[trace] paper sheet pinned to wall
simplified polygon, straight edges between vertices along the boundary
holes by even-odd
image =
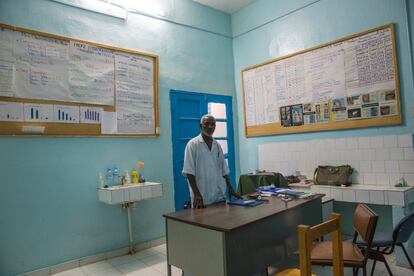
[[[103,111],[102,114],[101,133],[104,134],[116,134],[117,132],[117,113],[115,112],[109,112]]]

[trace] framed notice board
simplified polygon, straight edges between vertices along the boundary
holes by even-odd
[[[243,87],[245,132],[247,137],[282,134],[380,126],[400,124],[402,120],[400,106],[399,83],[394,28],[393,23],[343,38],[335,41],[262,63],[242,70],[242,81]]]
[[[0,135],[16,135],[91,136],[159,136],[158,93],[158,56],[154,54],[125,49],[6,25],[0,23]]]

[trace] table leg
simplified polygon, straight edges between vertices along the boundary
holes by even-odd
[[[170,264],[167,264],[167,276],[171,276],[172,275],[171,266]]]

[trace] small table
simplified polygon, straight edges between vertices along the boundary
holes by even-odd
[[[248,194],[256,192],[256,189],[260,186],[267,186],[272,184],[278,187],[288,187],[288,183],[281,173],[274,173],[268,172],[270,173],[247,174],[240,175],[238,186],[238,194],[243,195]]]

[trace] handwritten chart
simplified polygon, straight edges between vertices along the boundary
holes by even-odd
[[[0,24],[0,135],[25,134],[22,126],[32,123],[45,126],[43,135],[86,135],[157,136],[158,116],[158,86],[157,82],[158,66],[158,56],[152,54],[93,43],[6,25]]]
[[[395,116],[400,117],[399,106],[398,80],[394,40],[394,32],[393,25],[387,25],[369,31],[351,36],[340,40],[284,57],[242,70],[246,134],[250,132],[255,135],[278,134],[281,127],[296,126],[290,130],[284,129],[280,133],[298,132],[353,127],[358,127],[356,120],[385,116]],[[369,109],[367,103],[357,104],[352,101],[352,97],[361,98],[371,94],[371,98],[375,98],[382,93],[388,93],[393,102],[377,100],[368,104],[375,105],[375,109]],[[326,107],[327,114],[323,114],[324,120],[320,120],[316,118],[321,106]],[[332,121],[346,121],[354,120],[353,124],[346,123],[333,125]],[[387,124],[398,123],[400,119],[394,121],[388,119],[381,122]],[[386,107],[382,114],[378,108],[385,103]],[[320,122],[328,123],[324,126],[312,127]],[[341,106],[334,107],[334,102]],[[380,122],[372,120],[372,124]],[[362,125],[369,126],[365,121]],[[266,129],[260,129],[264,124]],[[274,124],[273,130],[270,125]]]

